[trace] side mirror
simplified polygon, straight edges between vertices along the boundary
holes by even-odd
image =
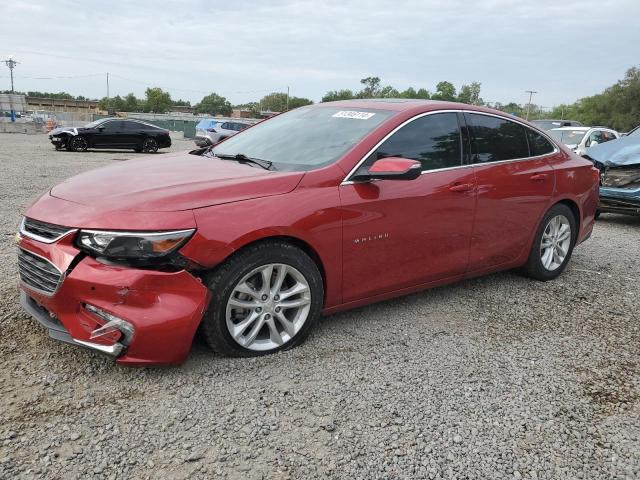
[[[103,131],[105,127],[100,126],[102,127],[98,127],[98,131],[102,132]]]
[[[373,179],[386,180],[412,180],[418,178],[421,174],[421,163],[415,160],[398,157],[388,157],[377,160],[373,163],[365,173],[355,175],[354,180],[364,181]]]
[[[589,147],[594,147],[592,146],[598,145],[598,142],[594,140],[590,142]]]

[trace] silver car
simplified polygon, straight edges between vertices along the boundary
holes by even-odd
[[[205,121],[201,121],[196,127],[196,135],[194,139],[197,146],[202,147],[214,145],[227,138],[234,135],[250,126],[251,124],[233,121],[224,121],[209,120]]]

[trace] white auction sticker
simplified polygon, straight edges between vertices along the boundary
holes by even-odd
[[[342,118],[348,118],[355,119],[366,120],[370,118],[376,114],[369,112],[349,111],[340,111],[336,113],[331,117]]]

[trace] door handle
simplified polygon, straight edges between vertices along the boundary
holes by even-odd
[[[454,192],[466,192],[472,190],[473,186],[473,184],[465,183],[456,183],[458,184],[454,184],[449,187],[449,191]]]
[[[546,174],[540,173],[542,174],[535,174],[530,177],[530,180],[539,182],[544,181],[546,180],[548,175]]]

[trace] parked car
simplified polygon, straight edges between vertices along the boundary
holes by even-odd
[[[475,276],[520,267],[531,277],[542,281],[556,279],[566,267],[574,247],[591,236],[598,199],[598,170],[544,133],[508,114],[480,107],[446,102],[389,99],[341,101],[305,106],[266,120],[210,149],[114,165],[80,174],[54,187],[28,208],[19,231],[19,261],[23,307],[46,327],[54,338],[114,355],[120,364],[137,365],[176,363],[185,360],[197,328],[213,350],[230,356],[255,356],[300,345],[322,314],[339,311]],[[389,320],[389,336],[398,334]]]
[[[197,146],[202,147],[214,145],[227,138],[234,135],[252,125],[246,123],[231,121],[203,120],[196,125],[196,135],[194,139]]]
[[[547,131],[555,128],[566,127],[579,127],[584,125],[581,122],[573,120],[566,120],[544,119],[538,120],[532,120],[531,123],[543,130]]]
[[[592,160],[601,173],[600,201],[598,211],[634,215],[640,215],[640,131],[636,130],[637,133],[631,133],[617,140],[595,146],[587,149],[585,157]]]
[[[65,149],[70,151],[81,152],[90,149],[132,149],[138,152],[156,153],[159,148],[167,148],[171,146],[170,131],[139,120],[114,118],[104,118],[90,123],[81,128],[57,128],[51,131],[49,135],[50,140],[57,150]]]
[[[613,130],[603,127],[562,127],[549,130],[548,133],[557,140],[561,142],[571,149],[579,155],[584,155],[587,148],[603,143],[620,138],[620,134]]]

